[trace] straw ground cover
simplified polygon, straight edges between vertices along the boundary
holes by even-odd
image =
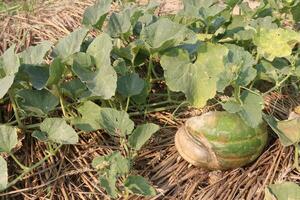
[[[163,79],[157,78],[150,81],[153,86],[147,102],[147,110],[145,114],[133,104],[129,104],[131,96],[137,89],[119,88],[118,92],[127,98],[126,102],[121,102],[130,115],[135,124],[142,124],[146,121],[154,123],[160,126],[160,131],[155,134],[146,145],[135,157],[134,167],[130,172],[134,175],[143,175],[156,190],[157,194],[151,198],[166,199],[187,199],[192,198],[199,199],[262,199],[264,195],[264,188],[269,184],[282,181],[288,181],[299,182],[298,172],[292,167],[295,161],[292,148],[283,148],[279,142],[274,137],[263,155],[253,164],[243,168],[225,172],[210,172],[190,166],[180,158],[174,147],[174,135],[177,129],[188,117],[197,115],[212,110],[221,109],[220,105],[216,106],[214,100],[202,109],[194,109],[178,102],[183,102],[184,94],[171,93],[167,88]],[[123,155],[128,154],[127,144],[115,145],[119,142],[117,137],[111,137],[111,129],[99,130],[88,133],[81,132],[79,142],[75,145],[67,145],[60,147],[60,151],[55,151],[56,156],[49,156],[47,160],[31,172],[22,176],[22,180],[12,185],[9,190],[0,195],[4,198],[23,198],[32,199],[39,198],[62,199],[99,199],[108,198],[116,194],[109,192],[109,187],[100,187],[98,177],[99,169],[91,166],[93,158],[100,156],[109,155],[113,152],[119,152]],[[62,10],[52,18],[47,13],[43,15],[35,14],[35,20],[31,21],[31,15],[26,18],[27,25],[16,38],[13,34],[16,29],[10,30],[12,34],[2,33],[10,39],[3,40],[3,51],[8,47],[13,39],[19,44],[17,51],[21,51],[29,45],[38,43],[42,40],[47,39],[54,42],[63,35],[66,35],[80,24],[85,5],[75,2],[76,9]],[[35,132],[35,137],[43,142],[22,134],[17,145],[13,150],[15,157],[28,166],[44,159],[49,148],[41,136],[41,132]],[[271,92],[281,88],[286,89],[286,85],[280,85],[265,95],[265,111],[278,119],[286,119],[291,109],[299,104],[296,98],[288,95]],[[9,174],[16,174],[23,173],[19,166],[14,163],[10,152],[10,157],[5,154],[2,156],[7,160],[9,167]],[[15,108],[10,104],[3,102],[4,120],[12,119]],[[40,120],[35,118],[22,120],[18,127],[22,128],[23,122],[31,128],[37,128],[29,125]],[[72,70],[80,79],[84,79],[77,65],[73,65]],[[150,76],[162,76],[162,69],[158,67],[151,72]],[[62,108],[62,113],[58,111],[52,115],[70,115],[72,110]],[[149,51],[155,67],[159,61],[152,53],[156,51],[154,47]],[[39,16],[40,27],[31,30],[33,23]],[[131,199],[142,199],[143,197],[132,195],[128,197],[127,189],[123,191],[126,196]],[[123,158],[114,153],[114,159],[121,159],[121,162],[128,162]],[[136,70],[143,76],[148,77],[144,70]],[[99,92],[91,85],[87,85],[89,90]],[[138,148],[137,144],[129,144],[131,149]],[[37,82],[30,82],[35,87],[41,87]],[[129,80],[141,81],[132,75]],[[122,189],[122,177],[117,188]],[[58,5],[50,4],[47,9],[53,8]],[[58,55],[63,50],[56,46]],[[51,23],[43,21],[50,19],[56,21]],[[121,37],[127,36],[120,30]],[[50,144],[50,153],[52,148],[57,146]],[[110,35],[114,35],[117,31],[111,31]],[[89,48],[85,52],[94,53]],[[228,97],[218,97],[218,99],[228,99]],[[272,59],[266,53],[266,59]],[[5,21],[7,30],[9,22]],[[171,101],[164,97],[172,97]],[[46,140],[58,139],[50,137]],[[48,131],[41,127],[42,132]],[[163,9],[158,9],[158,15]],[[123,74],[123,80],[128,81]],[[106,124],[101,124],[101,127],[106,127]],[[46,11],[41,8],[35,8],[39,10]],[[118,103],[114,99],[111,103]],[[98,126],[94,122],[91,126]],[[191,101],[192,104],[200,102]],[[11,122],[14,124],[20,120]],[[74,142],[62,140],[62,142]],[[49,27],[56,27],[50,30]],[[21,57],[26,60],[26,56]],[[166,57],[163,61],[168,61]],[[21,16],[19,19],[24,20]]]

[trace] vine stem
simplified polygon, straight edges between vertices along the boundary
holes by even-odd
[[[55,87],[57,91],[58,96],[59,96],[61,108],[62,111],[64,116],[67,118],[68,118],[66,110],[64,104],[64,100],[62,95],[57,85],[55,85]]]
[[[18,109],[14,98],[13,91],[11,90],[8,91],[9,98],[11,102],[14,112],[15,117],[17,121],[18,125],[20,128],[24,128],[24,124],[22,122],[18,113]]]
[[[143,112],[135,112],[129,113],[130,116],[134,116],[146,114],[154,112],[158,112],[172,109],[175,109],[179,106],[177,105],[174,105],[170,106],[163,107],[152,109],[147,111],[147,110]]]
[[[294,165],[296,169],[300,172],[300,168],[298,158],[299,160],[298,154],[299,156],[299,149],[298,145],[300,144],[297,143],[295,144],[294,145],[295,149],[294,152],[295,150],[294,157]]]
[[[264,96],[275,90],[283,84],[292,74],[293,73],[289,73],[286,77],[279,82],[276,83],[276,85],[263,94]]]
[[[130,96],[128,97],[127,98],[125,110],[126,113],[128,110],[129,105],[130,101]]]
[[[23,177],[34,169],[40,166],[41,165],[52,156],[54,156],[60,148],[61,148],[62,144],[60,145],[52,152],[51,152],[41,160],[33,165],[24,169],[22,173],[16,178],[12,181],[8,183],[6,189],[14,185],[19,181],[22,180]]]
[[[13,153],[9,153],[9,154],[17,164],[17,166],[18,164],[20,168],[25,171],[28,170],[28,167],[24,165],[15,157]]]

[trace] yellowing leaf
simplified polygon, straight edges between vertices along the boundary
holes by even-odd
[[[300,33],[298,33],[292,30],[290,30],[278,28],[279,29],[261,29],[255,37],[254,39],[254,43],[257,47],[257,52],[268,60],[272,61],[275,57],[285,57],[291,55],[293,47],[294,47],[296,43],[300,42]]]

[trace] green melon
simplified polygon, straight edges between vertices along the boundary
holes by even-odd
[[[238,114],[233,114],[223,111],[215,111],[213,112],[209,112],[200,116],[190,118],[186,121],[185,125],[178,130],[175,137],[175,145],[180,155],[186,160],[192,164],[198,166],[213,170],[218,169],[225,170],[240,167],[252,162],[260,155],[266,145],[268,136],[265,122],[256,128],[251,128],[240,118]]]

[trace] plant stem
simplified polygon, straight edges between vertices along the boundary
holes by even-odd
[[[10,89],[8,92],[9,97],[14,111],[15,117],[18,123],[18,125],[20,128],[24,128],[24,125],[21,120],[18,113],[18,109],[14,98],[13,91]]]
[[[151,82],[151,74],[153,66],[152,60],[152,56],[151,54],[149,58],[148,69],[147,76],[147,80]]]
[[[171,105],[173,106],[169,106],[157,108],[152,109],[147,111],[148,110],[141,112],[134,112],[128,114],[131,116],[136,116],[150,113],[154,112],[158,112],[168,110],[175,109],[179,106],[177,105]]]
[[[59,145],[53,152],[51,152],[41,160],[33,165],[29,167],[26,168],[28,169],[23,170],[22,174],[21,174],[16,178],[12,181],[8,183],[6,189],[12,186],[18,182],[18,181],[22,180],[23,177],[37,167],[38,167],[42,164],[48,159],[52,156],[54,156],[61,147],[63,145]],[[0,191],[1,193],[1,189]]]
[[[299,161],[298,162],[299,156],[298,155],[299,149],[298,145],[300,144],[297,143],[295,144],[294,145],[295,149],[294,152],[295,150],[294,155],[294,165],[296,169],[300,172]]]
[[[234,96],[237,102],[241,104],[242,104],[241,100],[240,99],[240,86],[236,85],[234,87]]]
[[[292,74],[293,73],[289,73],[288,75],[279,82],[276,83],[276,85],[263,94],[264,96],[271,92],[275,90],[283,84]]]
[[[125,110],[126,113],[128,110],[129,105],[130,101],[130,96],[128,97],[127,98]]]
[[[66,110],[64,104],[64,100],[62,95],[57,85],[55,85],[56,90],[60,100],[60,103],[61,107],[64,117],[68,118]]]
[[[15,157],[13,153],[9,153],[9,154],[17,164],[22,170],[28,170],[28,167],[24,165]]]

